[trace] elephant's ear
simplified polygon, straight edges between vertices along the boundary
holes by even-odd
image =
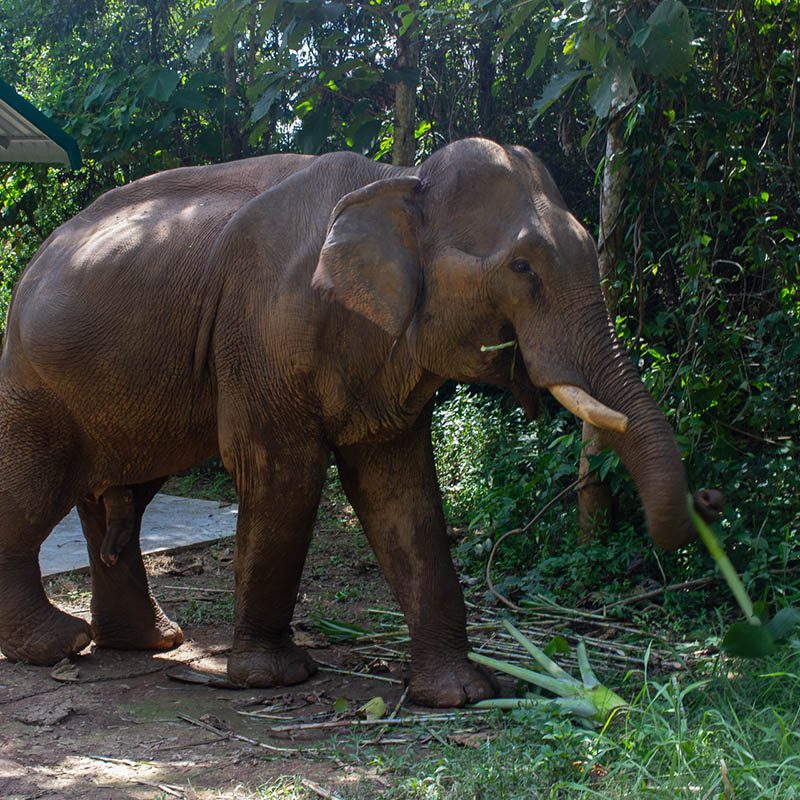
[[[418,247],[420,213],[417,200],[421,180],[410,175],[377,181],[344,196],[334,209],[312,282],[313,286],[328,293],[347,308],[368,318],[395,338],[401,335],[413,313],[421,280]]]

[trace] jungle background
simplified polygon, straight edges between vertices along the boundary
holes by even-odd
[[[751,593],[774,606],[799,601],[800,503],[798,480],[800,405],[800,171],[798,167],[797,97],[800,74],[800,4],[795,0],[716,0],[688,6],[676,0],[621,2],[526,0],[311,2],[232,0],[0,0],[0,75],[77,139],[85,162],[78,172],[37,165],[0,164],[0,293],[2,320],[18,275],[50,232],[106,190],[159,170],[277,152],[317,153],[345,149],[400,164],[415,163],[450,140],[475,135],[528,146],[547,163],[570,208],[598,238],[604,292],[619,334],[675,429],[692,486],[720,487],[728,499],[719,534]],[[634,489],[612,453],[590,453],[588,466],[605,486],[589,503],[596,515],[580,520],[574,492],[552,506],[525,535],[513,538],[498,552],[494,572],[497,589],[519,604],[545,598],[570,607],[599,609],[618,602],[617,612],[647,629],[711,649],[697,682],[640,683],[640,729],[626,738],[592,739],[597,758],[612,764],[609,776],[573,769],[570,753],[575,743],[560,720],[522,715],[497,722],[504,735],[481,746],[525,769],[491,771],[488,760],[438,753],[419,777],[400,780],[397,797],[623,796],[623,787],[640,786],[641,796],[800,797],[797,643],[769,662],[733,667],[714,653],[722,626],[736,614],[710,559],[697,544],[665,557],[649,546]],[[484,570],[492,542],[530,517],[577,478],[583,436],[575,421],[543,397],[540,417],[530,423],[501,396],[483,388],[447,386],[436,404],[435,431],[438,465],[458,562],[478,603],[487,597]],[[186,480],[222,484],[225,477],[207,465]]]

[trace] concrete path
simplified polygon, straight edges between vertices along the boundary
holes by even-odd
[[[162,494],[158,494],[147,508],[142,522],[141,543],[143,553],[150,553],[218,539],[234,534],[238,509],[236,505],[221,507],[217,501],[198,500]],[[40,566],[43,575],[50,575],[89,566],[88,555],[77,512],[74,508],[70,513],[53,531],[43,544],[40,551]]]

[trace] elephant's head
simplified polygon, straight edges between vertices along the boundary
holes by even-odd
[[[687,481],[672,431],[616,338],[600,289],[596,250],[593,240],[567,208],[548,171],[527,149],[516,147],[505,148],[484,140],[465,140],[441,149],[415,172],[379,180],[344,197],[334,210],[313,284],[327,290],[348,308],[365,316],[396,339],[404,336],[415,361],[424,369],[442,377],[507,386],[526,405],[532,405],[537,389],[547,389],[568,409],[600,430],[601,443],[615,449],[635,480],[646,514],[653,542],[670,550],[694,538],[694,529],[686,508]],[[713,506],[718,499],[714,494],[701,497],[700,505]],[[490,347],[512,341],[513,347]]]

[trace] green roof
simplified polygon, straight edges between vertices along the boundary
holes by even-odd
[[[17,93],[10,85],[0,80],[0,162],[17,162],[58,163],[68,165],[75,169],[81,166],[81,158],[78,147],[74,139],[68,135],[54,122]]]

